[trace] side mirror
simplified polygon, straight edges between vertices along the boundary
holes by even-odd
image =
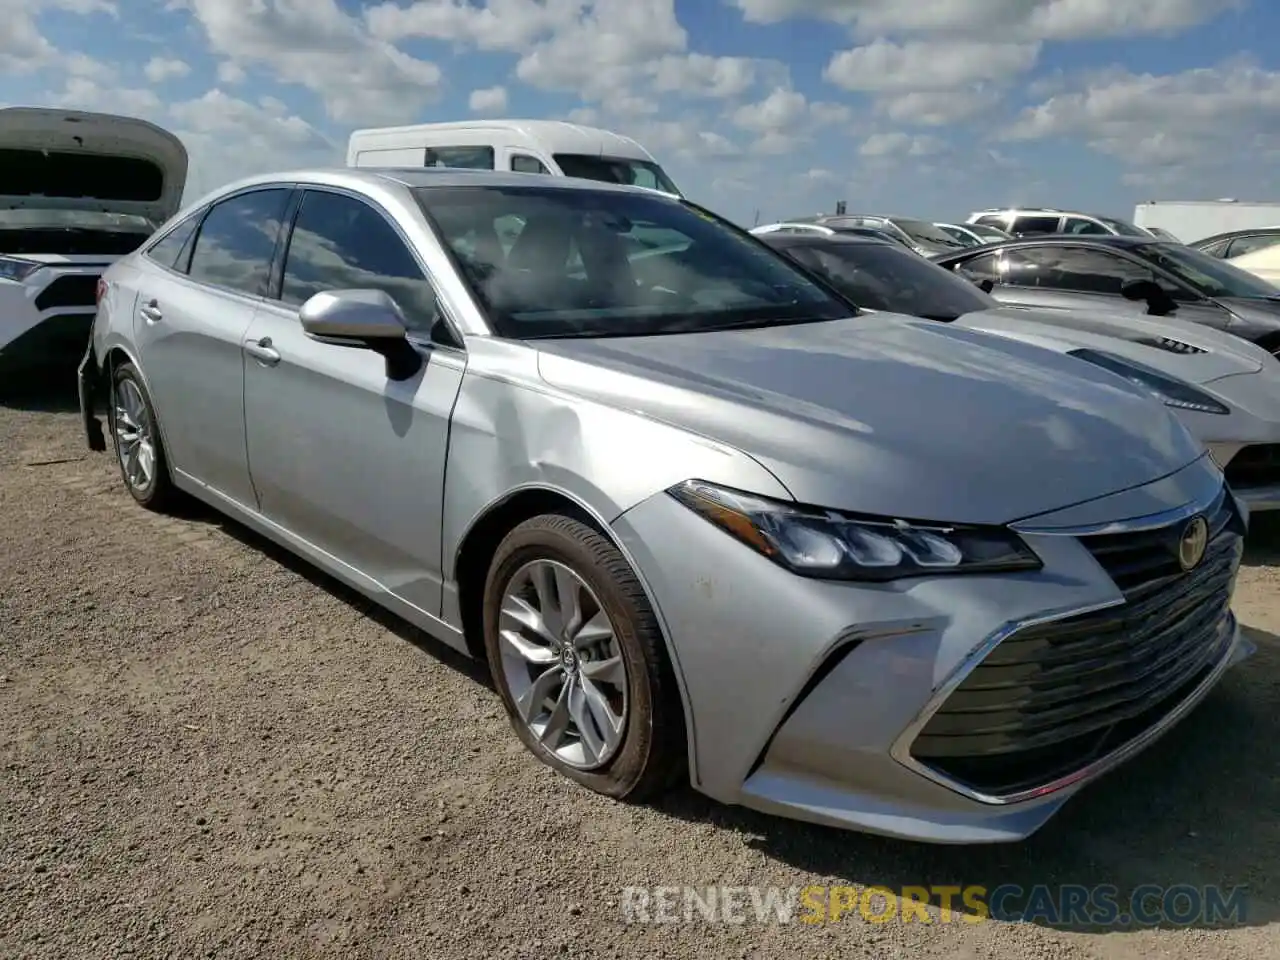
[[[1120,292],[1125,299],[1136,302],[1145,301],[1148,305],[1149,311],[1154,315],[1164,315],[1176,309],[1176,301],[1161,287],[1155,281],[1143,279],[1128,281],[1122,285]]]
[[[304,332],[312,338],[337,345],[370,349],[382,355],[386,359],[388,379],[397,381],[409,379],[422,367],[422,358],[406,338],[406,324],[403,314],[395,300],[384,291],[373,289],[351,289],[321,292],[308,299],[298,311]]]

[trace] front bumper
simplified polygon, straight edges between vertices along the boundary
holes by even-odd
[[[640,568],[664,624],[686,697],[694,785],[715,799],[787,817],[910,839],[944,843],[1013,842],[1032,834],[1078,790],[1154,741],[1201,700],[1228,667],[1252,652],[1227,610],[1213,614],[1213,644],[1190,690],[1183,684],[1160,718],[1091,762],[1012,794],[989,796],[912,757],[912,744],[936,711],[967,676],[1019,629],[1099,610],[1126,609],[1126,596],[1064,518],[1103,517],[1110,501],[1113,518],[1168,514],[1170,504],[1208,508],[1222,490],[1221,474],[1204,459],[1163,481],[1067,512],[1023,534],[1046,564],[1038,573],[928,578],[878,585],[823,582],[794,576],[740,545],[663,494],[644,502],[615,521],[615,529]],[[1231,582],[1239,563],[1238,536],[1229,561]],[[1144,499],[1155,509],[1134,512]]]
[[[107,450],[106,440],[102,424],[97,418],[96,413],[98,404],[105,401],[101,387],[101,371],[96,358],[93,344],[91,340],[77,369],[77,385],[82,426],[88,448],[93,451],[100,452]]]

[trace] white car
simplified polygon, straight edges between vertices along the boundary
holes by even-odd
[[[99,276],[116,259],[136,249],[179,208],[187,174],[188,155],[181,141],[168,131],[140,119],[99,113],[18,107],[0,109],[0,357],[7,361],[41,361],[65,356],[71,360],[83,353],[96,308]]]
[[[1025,341],[1103,366],[1157,394],[1207,447],[1240,498],[1254,511],[1280,510],[1280,360],[1254,343],[1199,323],[1097,310],[1048,310],[1002,304],[968,281],[891,243],[854,237],[772,231],[759,234],[761,240],[797,260],[865,310],[914,315]]]

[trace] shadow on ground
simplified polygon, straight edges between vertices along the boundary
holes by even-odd
[[[7,358],[0,358],[0,407],[35,412],[73,412],[79,409],[76,375],[77,360],[69,363],[61,362],[55,365],[17,364]]]

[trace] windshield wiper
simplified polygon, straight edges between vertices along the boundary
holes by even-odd
[[[824,322],[830,322],[848,317],[805,316],[779,319],[751,317],[732,320],[709,322],[704,318],[694,318],[664,324],[650,332],[657,334],[691,332],[715,332],[733,329],[763,328]],[[858,315],[851,311],[849,317]]]

